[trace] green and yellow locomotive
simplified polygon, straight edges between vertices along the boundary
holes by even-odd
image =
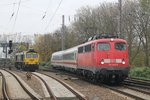
[[[35,51],[33,50],[35,49],[29,49],[28,51],[24,51],[17,53],[16,52],[15,59],[15,66],[17,69],[21,69],[27,71],[34,71],[38,69],[39,65],[39,54]]]

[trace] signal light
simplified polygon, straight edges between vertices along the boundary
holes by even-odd
[[[11,54],[13,51],[11,48],[8,52],[8,54]]]
[[[11,51],[12,45],[12,40],[9,40],[9,47]]]

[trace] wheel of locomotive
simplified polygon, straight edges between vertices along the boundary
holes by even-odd
[[[97,84],[96,76],[92,71],[91,76],[91,82],[95,84]]]

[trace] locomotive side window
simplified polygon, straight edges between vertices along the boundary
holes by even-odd
[[[91,44],[87,45],[85,47],[85,52],[90,52],[91,50]]]
[[[103,43],[105,42],[101,43],[98,43],[98,50],[109,50],[110,48],[110,44],[108,43]]]
[[[115,49],[118,50],[126,50],[126,44],[122,42],[118,43],[115,43]]]
[[[21,59],[23,62],[24,55],[21,55]]]
[[[78,49],[78,53],[83,53],[83,47],[79,47]]]
[[[21,61],[21,55],[18,55],[17,58],[17,60]]]
[[[17,58],[17,54],[16,57],[16,62],[18,59]]]

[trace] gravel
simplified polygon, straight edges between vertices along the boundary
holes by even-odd
[[[88,100],[127,100],[129,99],[125,96],[123,96],[109,89],[102,87],[104,86],[95,85],[91,83],[85,81],[77,78],[75,77],[69,76],[69,74],[60,73],[52,72],[40,71],[46,74],[51,75],[59,79],[60,79],[68,84],[78,91],[80,92],[87,97]],[[16,72],[15,70],[15,73],[19,75],[33,90],[43,97],[44,95],[44,93],[42,87],[40,83],[36,78],[32,76],[31,80],[27,80],[26,76],[26,72]]]
[[[38,79],[33,76],[31,76],[31,79],[27,80],[26,73],[27,72],[21,72],[15,71],[15,73],[21,77],[32,89],[42,97],[45,97],[44,94],[42,86]]]

